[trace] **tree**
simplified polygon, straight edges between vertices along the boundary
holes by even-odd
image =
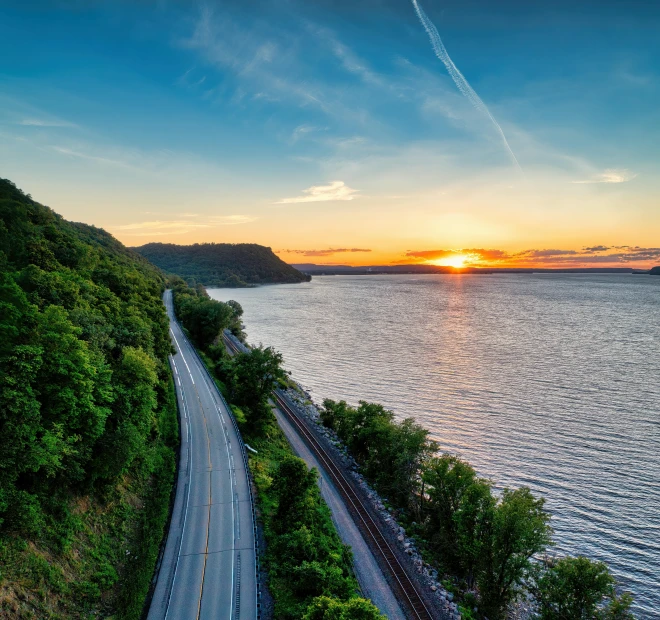
[[[282,355],[270,347],[265,348],[260,346],[247,353],[239,353],[233,359],[228,371],[228,380],[233,402],[247,410],[247,421],[252,430],[260,431],[272,416],[268,401],[270,394],[280,380],[286,379],[286,373],[281,367]]]
[[[234,315],[234,309],[227,304],[210,299],[203,290],[195,293],[194,289],[188,289],[184,291],[177,291],[175,295],[175,307],[177,315],[181,320],[193,340],[200,348],[205,349],[219,337],[223,329],[229,327]]]
[[[467,522],[467,514],[475,511],[464,504],[472,497],[469,492],[470,488],[479,481],[475,471],[468,463],[453,455],[446,454],[429,460],[422,475],[429,500],[425,510],[428,517],[427,527],[433,545],[443,558],[448,568],[455,571],[460,570],[460,563],[459,538],[457,516],[462,509],[465,517],[462,521]],[[468,541],[464,530],[463,542],[466,547],[475,545],[477,541]]]
[[[342,601],[326,596],[316,597],[308,608],[302,620],[385,620],[385,618],[371,602],[362,598],[353,598],[347,601]]]
[[[276,522],[290,530],[304,524],[304,517],[311,490],[316,488],[318,473],[316,469],[308,470],[306,463],[301,458],[291,456],[284,459],[280,464],[273,482],[273,486],[278,502],[278,507],[276,515]]]
[[[478,581],[483,607],[489,618],[498,618],[502,616],[507,605],[513,598],[526,573],[530,570],[532,556],[545,550],[550,543],[551,528],[549,524],[550,516],[544,509],[544,499],[534,497],[526,486],[516,490],[504,489],[500,500],[492,511],[492,519],[487,531]]]
[[[626,594],[617,597],[615,589],[615,580],[604,563],[594,561],[582,556],[549,560],[547,563],[537,566],[533,572],[534,578],[533,590],[539,605],[542,620],[570,620],[615,619],[624,620],[634,618],[629,610],[632,598]]]

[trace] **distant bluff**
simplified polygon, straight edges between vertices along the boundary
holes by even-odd
[[[660,266],[656,266],[651,269],[649,273],[651,274],[649,275],[660,275]]]
[[[253,244],[206,243],[189,245],[151,243],[133,249],[167,273],[175,274],[186,280],[207,286],[230,287],[245,287],[263,284],[297,283],[309,281],[311,277],[302,273],[276,256],[269,247]]]

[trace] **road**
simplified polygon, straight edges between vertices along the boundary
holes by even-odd
[[[166,291],[164,300],[170,320],[170,331],[176,352],[170,359],[173,371],[180,414],[181,442],[177,487],[170,528],[147,620],[185,620],[200,619],[255,620],[257,616],[257,593],[254,515],[242,443],[225,404],[174,317],[171,291]]]

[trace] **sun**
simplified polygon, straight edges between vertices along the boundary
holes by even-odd
[[[466,267],[465,263],[469,260],[470,256],[463,254],[457,254],[430,261],[430,263],[439,266],[447,266],[459,269]]]

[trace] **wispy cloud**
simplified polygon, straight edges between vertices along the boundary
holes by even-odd
[[[273,204],[286,204],[316,202],[337,201],[349,201],[359,197],[358,190],[349,187],[342,181],[333,181],[326,185],[311,186],[303,191],[303,195],[279,200]]]
[[[602,172],[592,176],[590,179],[584,180],[573,181],[574,184],[599,184],[597,183],[613,184],[624,183],[632,180],[638,176],[636,173],[634,173],[627,169],[607,169]]]
[[[185,220],[154,220],[137,222],[111,227],[109,228],[134,236],[157,236],[183,234],[200,229],[208,229],[221,226],[228,226],[246,224],[256,221],[257,217],[246,215],[241,215],[211,216],[205,219],[198,221],[192,221],[193,218],[198,217],[194,214],[181,214],[180,217],[187,217],[192,218]]]
[[[436,56],[442,61],[456,85],[461,92],[472,104],[476,109],[482,112],[490,119],[500,136],[504,146],[516,167],[520,170],[520,166],[516,157],[511,148],[501,127],[488,108],[467,81],[450,57],[435,26],[428,17],[417,0],[412,0],[416,12],[429,37]]]
[[[82,151],[60,146],[51,145],[49,148],[53,151],[63,155],[76,158],[103,164],[120,167],[122,168],[133,169],[133,166],[124,161],[95,155]]]
[[[314,249],[308,250],[291,250],[289,249],[279,250],[278,253],[287,254],[297,254],[316,257],[325,256],[342,253],[367,253],[372,251],[371,249],[355,248],[330,248],[318,250]]]
[[[15,123],[22,126],[65,128],[67,127],[72,128],[79,127],[74,123],[63,120],[57,119],[33,118],[25,118]]]
[[[312,125],[303,124],[296,127],[293,131],[291,135],[290,142],[294,143],[309,134],[317,132],[326,130],[328,128],[314,126]]]
[[[250,223],[257,220],[258,218],[253,216],[243,215],[230,215],[226,216],[211,216],[210,221],[211,225],[225,226],[226,225],[237,225]]]

